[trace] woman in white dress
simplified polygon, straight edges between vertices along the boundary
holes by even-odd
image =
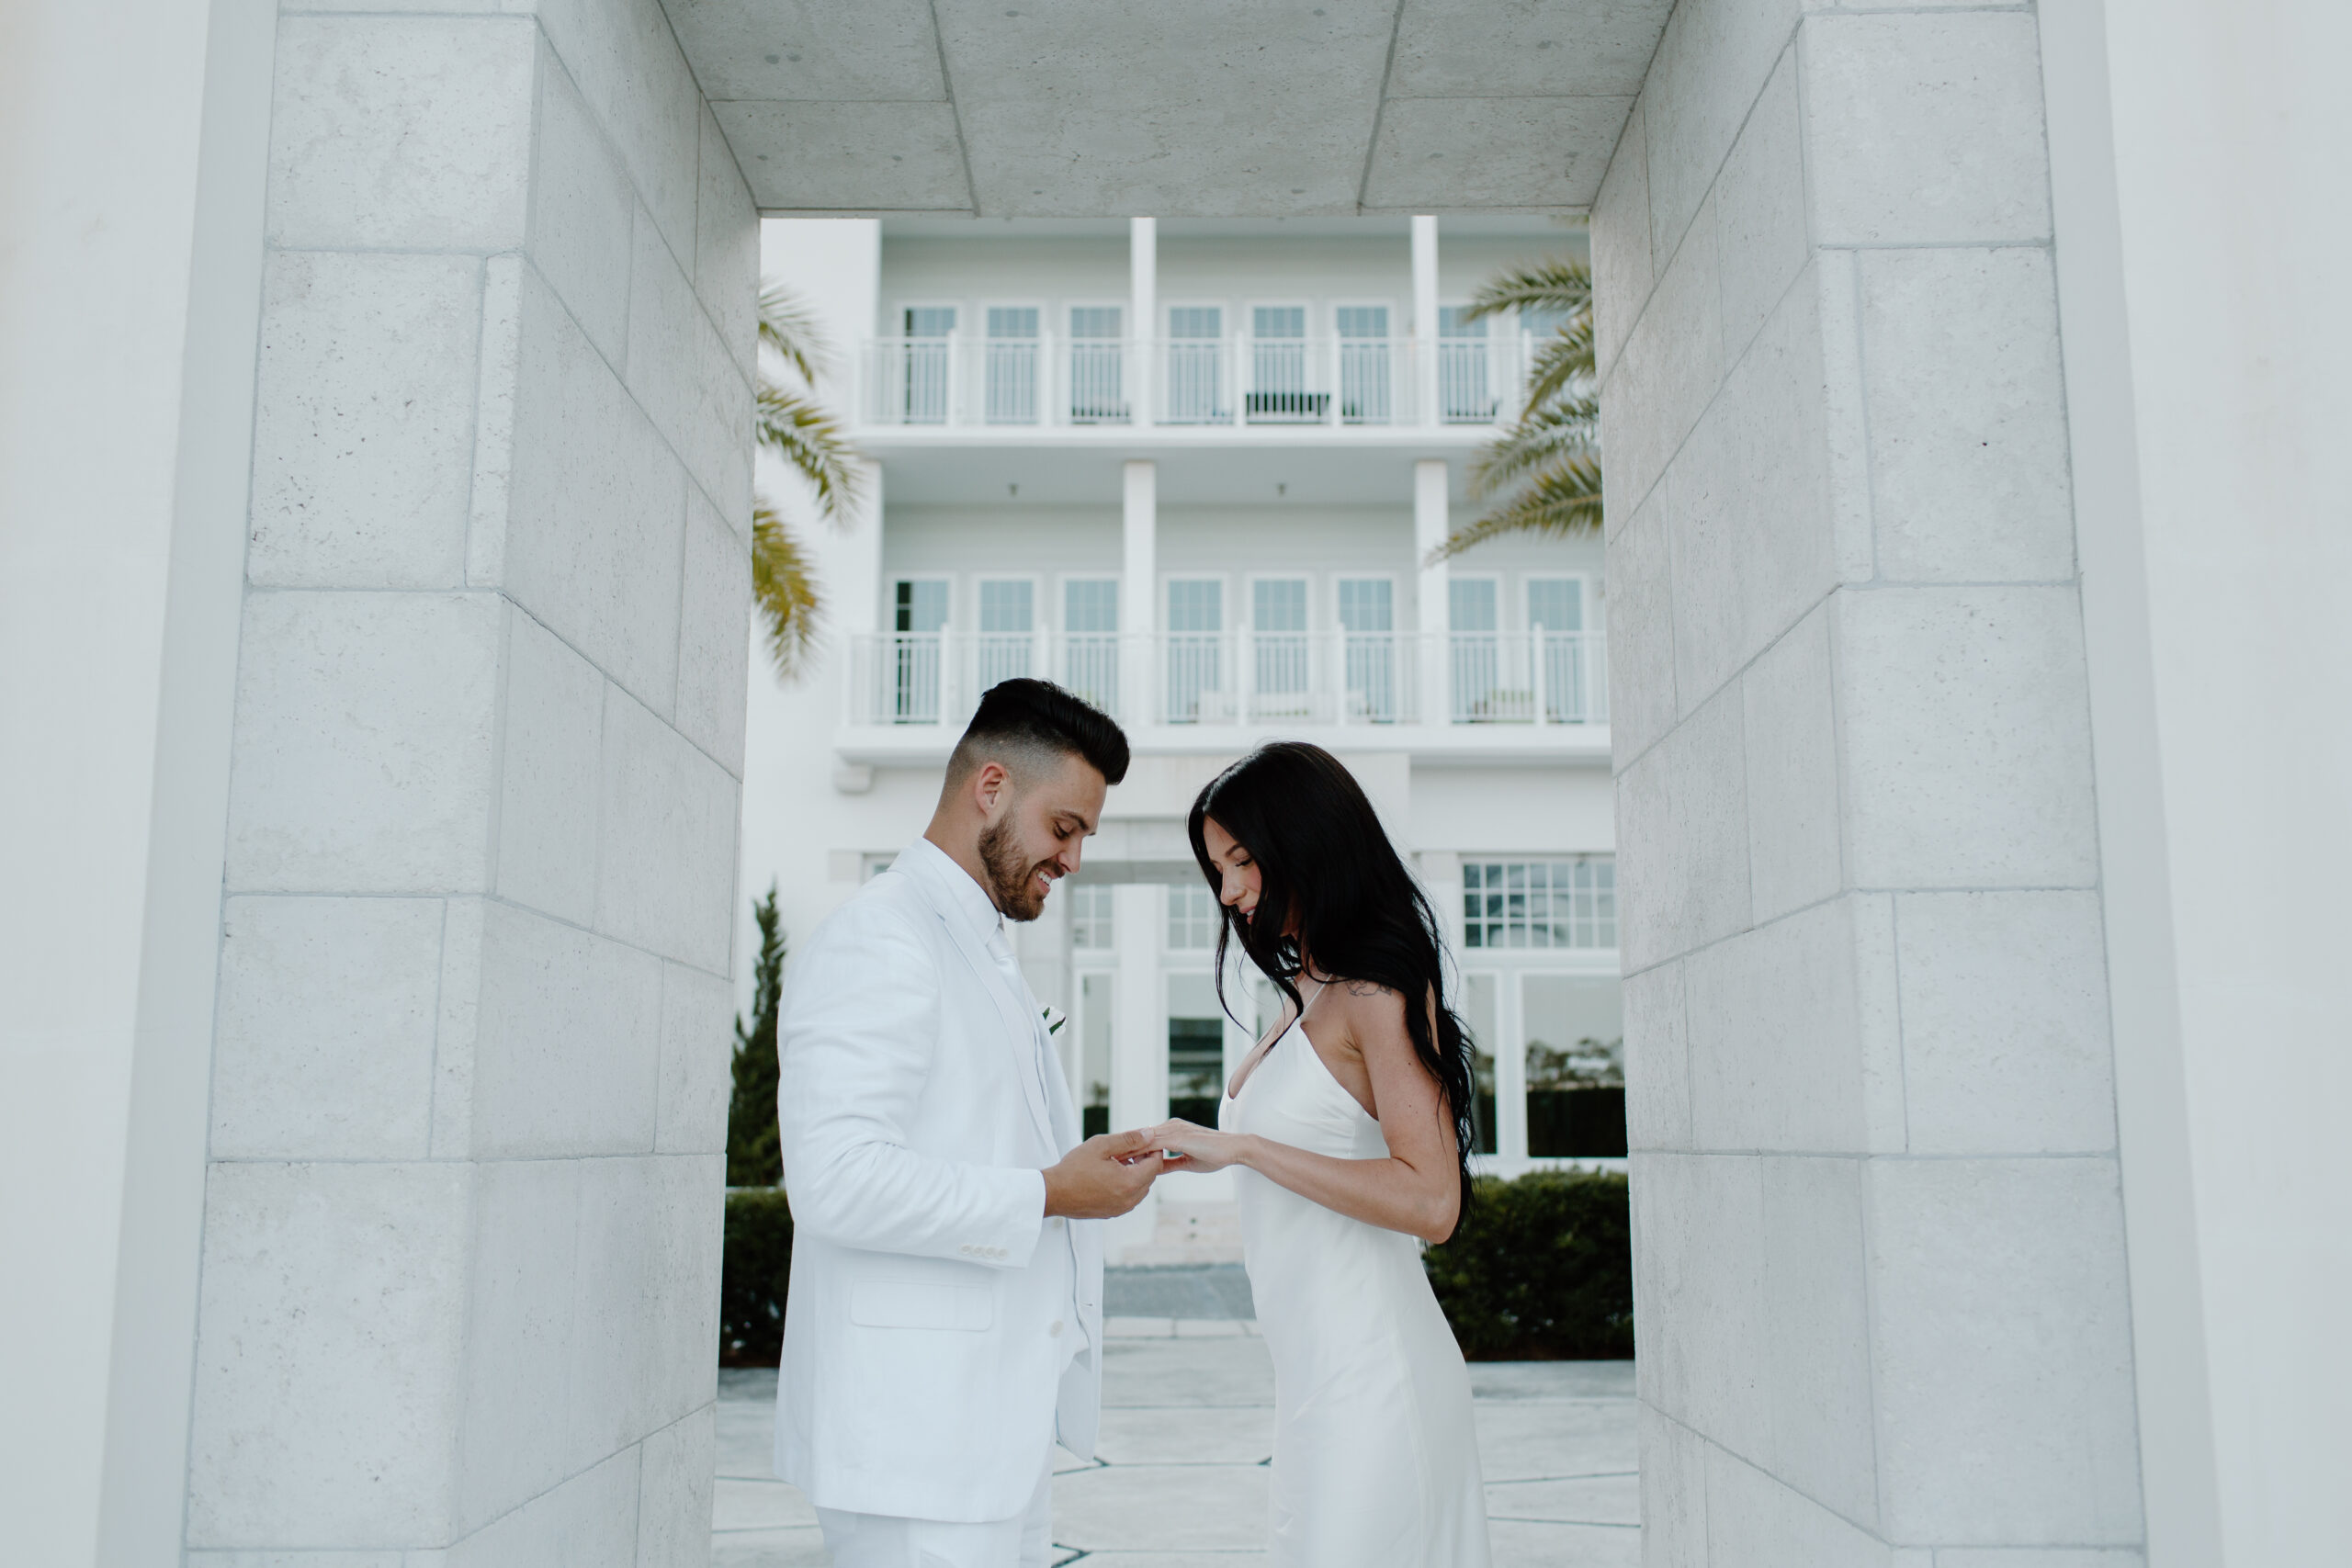
[[[1488,1568],[1488,1541],[1466,1366],[1420,1266],[1420,1244],[1450,1237],[1467,1202],[1472,1083],[1469,1047],[1443,997],[1437,922],[1357,784],[1335,757],[1309,744],[1268,744],[1217,777],[1194,802],[1189,824],[1193,851],[1224,908],[1218,962],[1234,941],[1287,998],[1283,1019],[1235,1073],[1215,1132],[1178,1120],[1153,1131],[1173,1171],[1238,1168],[1245,1258],[1277,1383],[1270,1563],[1275,1568]]]

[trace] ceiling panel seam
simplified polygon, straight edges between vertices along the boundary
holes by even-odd
[[[1375,97],[1374,112],[1360,173],[1357,209],[1359,213],[1366,212],[1371,169],[1380,143],[1382,122],[1393,76],[1405,0],[1395,0],[1392,14],[1391,32],[1383,70]]]
[[[926,9],[929,16],[944,87],[950,108],[967,188],[967,209],[975,219],[980,215],[967,139],[961,118],[960,103],[956,83],[944,49],[944,33],[938,16],[936,0],[929,0]]]

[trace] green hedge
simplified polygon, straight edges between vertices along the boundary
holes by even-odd
[[[1632,1276],[1627,1183],[1622,1175],[1539,1171],[1509,1182],[1488,1177],[1476,1181],[1473,1206],[1454,1238],[1424,1253],[1424,1263],[1437,1297],[1470,1359],[1620,1359],[1634,1355]]]
[[[1454,1239],[1424,1254],[1429,1279],[1466,1356],[1473,1359],[1625,1358],[1634,1354],[1627,1187],[1623,1176],[1540,1172],[1511,1181],[1480,1179],[1473,1209]],[[775,1367],[780,1358],[793,1224],[785,1192],[778,1188],[730,1190],[726,1210],[719,1356],[721,1365]]]
[[[778,1188],[730,1190],[727,1196],[723,1251],[719,1362],[723,1366],[776,1367],[780,1359],[794,1228],[785,1190]]]

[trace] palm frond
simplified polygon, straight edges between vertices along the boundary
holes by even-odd
[[[1472,495],[1481,498],[1497,494],[1560,458],[1593,455],[1597,443],[1598,401],[1589,394],[1567,401],[1556,401],[1533,411],[1481,450],[1473,460],[1467,476]]]
[[[820,512],[828,521],[844,525],[854,516],[864,490],[859,456],[840,422],[811,397],[763,379],[756,392],[754,438],[784,459],[809,483]]]
[[[1598,530],[1602,524],[1600,462],[1596,456],[1563,457],[1504,504],[1454,532],[1430,554],[1431,562],[1448,558],[1488,539],[1508,534],[1530,533],[1555,536],[1568,536]]]
[[[1496,314],[1505,310],[1536,309],[1573,313],[1589,309],[1592,285],[1589,265],[1573,257],[1561,257],[1505,272],[1483,284],[1463,313],[1465,320]]]
[[[780,679],[793,680],[805,669],[821,624],[823,607],[813,568],[801,545],[775,511],[763,500],[754,506],[752,558],[754,611],[762,624],[771,662]]]
[[[1572,316],[1538,347],[1529,365],[1526,398],[1530,408],[1544,406],[1578,379],[1588,382],[1597,374],[1591,312],[1586,310]]]
[[[763,287],[758,301],[758,336],[762,343],[777,353],[804,381],[813,386],[831,361],[831,346],[811,306],[788,286],[773,280]]]

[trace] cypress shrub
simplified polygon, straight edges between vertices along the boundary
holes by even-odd
[[[772,884],[764,898],[752,907],[763,937],[754,972],[753,1016],[748,1026],[739,1014],[735,1022],[736,1044],[731,1064],[732,1084],[728,1122],[727,1183],[730,1188],[772,1187],[782,1183],[777,1104],[779,1065],[777,1054],[777,1013],[786,947],[781,932],[775,885]]]
[[[1424,1253],[1424,1267],[1465,1356],[1473,1360],[1623,1359],[1634,1355],[1632,1271],[1626,1179],[1622,1175],[1572,1172],[1534,1172],[1512,1181],[1483,1177],[1476,1182],[1473,1206],[1453,1238]]]
[[[793,1224],[785,1190],[777,1187],[729,1191],[727,1197],[723,1248],[719,1359],[720,1365],[774,1368],[780,1359],[791,1256]]]

